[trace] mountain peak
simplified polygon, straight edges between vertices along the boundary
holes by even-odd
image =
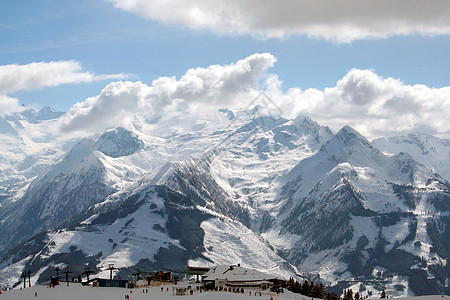
[[[101,135],[94,146],[94,150],[95,149],[111,157],[118,157],[130,155],[134,153],[138,150],[143,146],[143,142],[132,132],[125,129],[121,127],[119,127],[112,130],[108,130]]]
[[[312,120],[312,119],[305,115],[301,115],[301,114],[297,116],[293,121],[295,123],[316,123],[316,122]]]
[[[450,180],[450,168],[448,164],[450,153],[450,140],[445,139],[441,139],[427,133],[419,132],[413,132],[405,136],[401,136],[375,139],[372,143],[373,145],[382,151],[391,155],[395,155],[401,152],[408,152],[414,159],[423,163],[428,167],[434,169],[439,175],[443,176],[446,180]]]
[[[346,125],[342,127],[341,130],[338,131],[338,134],[344,134],[357,135],[362,137],[362,135],[353,128],[351,126],[347,125]]]
[[[353,165],[357,166],[378,163],[385,160],[387,157],[380,152],[377,148],[373,147],[367,139],[350,126],[345,126],[327,142],[322,146],[319,152],[328,157],[335,162],[349,162]]]
[[[38,123],[41,121],[49,120],[58,118],[65,113],[55,111],[53,107],[49,106],[45,106],[38,110],[30,108],[22,112],[21,115],[27,119],[29,123]]]
[[[445,146],[450,146],[450,141],[445,139],[441,139],[434,136],[430,134],[422,132],[414,132],[409,134],[404,138],[407,139],[411,142],[419,146],[427,144],[433,145],[434,144],[441,144]]]
[[[351,127],[347,125],[340,130],[338,132],[335,136],[335,138],[339,140],[344,142],[344,145],[349,146],[353,145],[359,142],[367,145],[371,145],[370,144],[366,138],[361,135],[361,134]]]
[[[286,123],[289,120],[279,117],[281,118],[276,118],[269,116],[259,116],[254,118],[250,121],[250,122],[244,125],[237,130],[237,132],[249,132],[255,129],[256,128],[260,128],[264,131],[269,131],[282,124]]]
[[[53,107],[49,106],[45,106],[41,108],[38,112],[39,113],[45,113],[49,112],[52,113],[56,112]]]
[[[304,125],[310,128],[319,128],[320,126],[319,124],[310,118],[306,116],[302,115],[298,115],[292,122],[295,124],[299,124]]]

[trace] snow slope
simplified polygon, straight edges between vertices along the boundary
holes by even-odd
[[[165,291],[162,293],[159,287],[148,287],[148,293],[143,293],[141,288],[132,290],[120,288],[95,288],[88,286],[85,287],[78,284],[71,284],[67,286],[63,284],[54,288],[48,288],[44,286],[38,286],[21,290],[15,289],[3,293],[2,298],[6,300],[11,299],[18,300],[34,298],[36,292],[39,298],[44,299],[65,299],[70,300],[87,299],[85,300],[93,299],[97,300],[110,299],[124,299],[124,295],[129,295],[131,299],[153,299],[157,300],[172,299],[180,299],[180,296],[174,296],[172,290],[172,286],[169,286],[169,292]],[[187,297],[193,300],[201,299],[226,300],[254,299],[253,290],[251,296],[246,292],[243,294],[238,294],[226,292],[199,292],[195,290],[193,294]],[[262,296],[257,298],[265,299],[269,300],[271,296],[275,299],[283,300],[288,299],[305,299],[303,295],[291,293],[286,291],[279,295],[262,292]],[[433,295],[431,296],[426,296],[403,298],[398,299],[413,300],[448,300],[450,296]],[[178,286],[183,287],[191,284],[181,282]]]
[[[125,277],[135,272],[135,268],[184,270],[187,263],[204,265],[240,263],[244,266],[285,277],[296,276],[319,280],[337,289],[352,287],[367,295],[386,289],[394,296],[448,292],[449,206],[450,184],[430,167],[430,160],[423,163],[412,154],[404,152],[386,155],[348,125],[336,134],[305,116],[290,120],[264,113],[261,109],[243,111],[222,110],[215,115],[168,115],[157,121],[136,118],[125,128],[115,128],[79,139],[69,140],[43,133],[45,127],[59,120],[45,117],[40,120],[28,119],[23,115],[15,115],[0,137],[9,143],[0,162],[6,166],[2,175],[8,183],[1,186],[6,195],[2,202],[0,235],[3,258],[1,263],[0,282],[15,285],[22,270],[32,270],[36,284],[47,281],[55,265],[69,265],[76,273],[88,266],[97,274],[105,275],[104,266],[113,263],[120,268],[115,275]],[[27,136],[31,129],[37,138],[26,144],[48,163],[45,169],[16,181],[22,174],[17,165],[27,154],[9,162],[5,157],[17,150],[12,142]],[[53,145],[57,151],[52,154],[36,151]],[[423,145],[433,144],[438,142],[430,138]],[[65,155],[63,149],[71,144]]]
[[[26,110],[22,113],[8,114],[0,116],[0,142],[2,146],[0,149],[0,207],[9,198],[13,198],[15,194],[20,194],[24,187],[35,177],[43,172],[63,155],[67,151],[72,147],[76,139],[69,136],[62,136],[56,133],[53,128],[57,127],[58,119],[63,113],[55,112],[51,107],[45,107],[38,111],[31,109]]]
[[[392,154],[397,154],[401,152],[407,152],[415,159],[421,162],[430,168],[434,169],[438,173],[447,180],[450,180],[450,140],[441,139],[424,133],[412,133],[406,136],[383,138],[377,139],[372,142],[374,146],[384,152]]]

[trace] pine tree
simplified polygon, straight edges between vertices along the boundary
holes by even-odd
[[[326,299],[326,294],[325,285],[324,287],[323,283],[319,283],[321,284],[316,284],[314,288],[314,296],[315,298]]]
[[[295,281],[293,285],[293,292],[296,293],[300,293],[301,289],[301,287],[302,287],[300,282],[299,281]]]
[[[347,289],[349,290],[344,291],[344,298],[342,299],[347,300],[354,300],[353,297],[353,293],[352,289]]]
[[[354,300],[360,300],[360,296],[359,292],[356,292],[354,298]]]
[[[294,293],[299,293],[306,296],[316,298],[327,300],[341,300],[336,292],[331,293],[327,292],[327,291],[323,283],[319,283],[315,284],[313,281],[309,282],[306,280],[302,283],[298,281],[291,277],[285,284],[288,290]]]
[[[313,281],[311,281],[311,284],[310,282],[308,293],[306,295],[310,297],[314,297],[314,295],[315,285]]]
[[[294,293],[301,293],[302,285],[300,282],[291,277],[287,283],[287,288]]]
[[[311,287],[310,296],[315,298],[319,298],[318,294],[319,294],[318,288],[318,284],[316,284],[312,283]]]
[[[307,296],[308,296],[310,288],[309,282],[306,279],[305,281],[302,285],[301,290],[301,294]]]
[[[288,289],[291,291],[293,291],[294,282],[294,278],[293,277],[290,277],[289,281],[288,279]]]

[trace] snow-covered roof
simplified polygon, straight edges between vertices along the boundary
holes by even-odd
[[[276,276],[267,274],[259,271],[246,268],[242,267],[238,265],[220,265],[210,269],[205,275],[204,280],[225,280],[233,282],[239,281],[240,282],[263,281],[272,280],[277,278]]]

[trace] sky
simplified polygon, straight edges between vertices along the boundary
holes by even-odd
[[[22,110],[23,106],[36,108],[51,106],[60,111],[67,111],[64,122],[65,130],[86,130],[87,124],[101,130],[139,113],[144,113],[151,118],[164,111],[185,111],[206,104],[214,108],[243,106],[261,91],[265,92],[289,118],[304,113],[323,125],[328,125],[336,130],[345,125],[351,125],[369,138],[405,134],[412,131],[422,131],[446,138],[450,137],[450,68],[450,2],[446,0],[427,1],[423,0],[372,1],[366,0],[271,0],[220,0],[212,1],[190,0],[18,0],[0,2],[0,114]]]

